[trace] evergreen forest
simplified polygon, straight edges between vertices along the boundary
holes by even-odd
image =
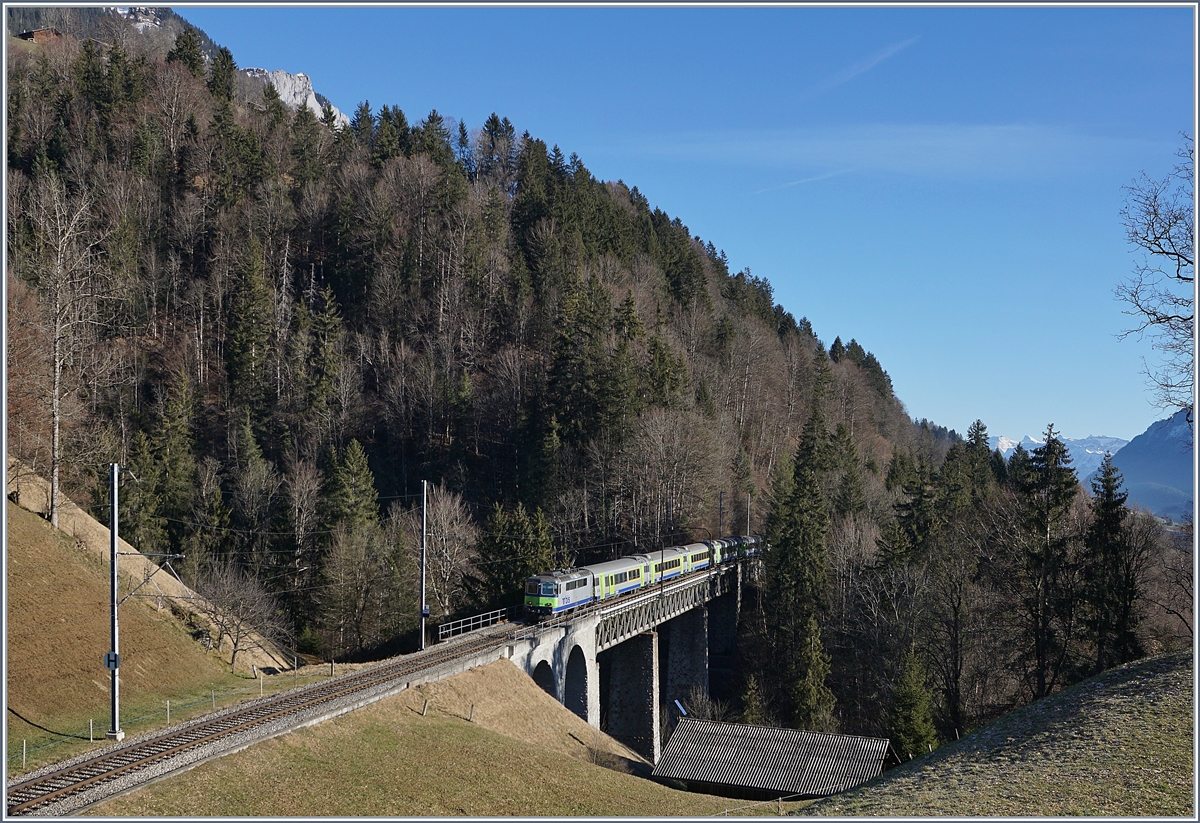
[[[6,244],[8,453],[51,481],[50,519],[64,494],[107,520],[109,463],[122,465],[120,535],[144,552],[167,555],[184,581],[219,601],[257,603],[256,621],[302,653],[358,661],[413,648],[418,616],[417,571],[424,483],[428,515],[427,601],[433,623],[518,604],[528,574],[749,530],[768,539],[763,572],[741,617],[739,679],[706,704],[714,717],[890,737],[897,752],[912,755],[1097,671],[1191,640],[1190,536],[1166,534],[1148,514],[1130,510],[1110,462],[1085,489],[1052,425],[1041,448],[1002,458],[977,420],[966,436],[909,415],[880,362],[855,339],[821,342],[810,323],[774,302],[772,287],[624,182],[597,180],[579,157],[494,113],[480,124],[363,101],[343,128],[331,111],[289,110],[272,87],[248,83],[230,52],[175,18],[169,37],[145,35],[96,13],[62,16],[52,42],[17,41],[9,12]]]

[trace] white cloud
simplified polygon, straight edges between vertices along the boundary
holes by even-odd
[[[875,54],[844,69],[827,78],[812,89],[811,94],[819,94],[830,90],[866,73],[880,63],[896,54],[914,43],[918,38],[914,37],[904,41],[890,45]]]
[[[1147,141],[1085,135],[1060,127],[1032,124],[982,125],[940,124],[866,124],[853,126],[739,133],[718,132],[644,138],[620,153],[648,155],[671,161],[768,167],[804,176],[793,185],[842,174],[850,170],[958,179],[999,179],[1045,177],[1094,169],[1099,164],[1109,163],[1132,148],[1152,148]]]

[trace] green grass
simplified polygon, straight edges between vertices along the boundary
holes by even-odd
[[[1015,711],[967,737],[890,771],[859,788],[814,804],[802,813],[820,816],[872,816],[1007,815],[1191,816],[1195,814],[1193,778],[1193,656],[1190,650],[1136,662],[1105,673]]]
[[[308,729],[300,730],[203,765],[180,776],[103,803],[88,814],[127,816],[230,816],[234,815],[343,816],[666,816],[719,814],[744,802],[673,790],[648,780],[536,747],[451,716],[431,714],[423,719],[417,710],[404,710],[399,702],[389,700]],[[777,813],[774,803],[756,806],[757,813]]]
[[[111,725],[110,675],[100,660],[110,645],[110,586],[107,564],[89,552],[76,548],[73,540],[36,515],[8,502],[6,631],[8,669],[6,719],[7,729],[6,774],[11,777],[107,744],[105,733]],[[211,693],[215,690],[217,708],[259,696],[258,682],[243,673],[231,674],[227,658],[205,651],[167,607],[158,611],[152,599],[130,598],[120,607],[121,669],[121,725],[128,738],[166,726],[166,701],[171,701],[171,722],[176,723],[212,711]],[[290,674],[265,678],[264,694],[293,687]],[[306,683],[325,676],[326,668],[313,667]],[[89,719],[96,739],[89,742]]]

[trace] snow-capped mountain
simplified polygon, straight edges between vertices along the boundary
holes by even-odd
[[[292,74],[282,70],[267,70],[259,68],[249,68],[241,71],[245,76],[260,83],[265,87],[269,82],[274,85],[284,104],[294,111],[305,105],[319,118],[322,116],[323,106],[327,101],[314,91],[310,78],[304,73]],[[349,117],[333,107],[338,125],[344,127],[349,125]]]
[[[1081,480],[1088,477],[1099,468],[1106,452],[1116,453],[1130,442],[1120,438],[1104,436],[1091,436],[1080,439],[1061,437],[1072,458],[1072,466]],[[1005,459],[1010,458],[1018,443],[1028,452],[1043,445],[1044,441],[1026,435],[1019,441],[1003,436],[989,438],[989,445],[994,449],[999,448]]]
[[[116,12],[128,19],[139,32],[144,33],[148,30],[162,28],[163,19],[158,9],[147,7],[117,7]]]
[[[1113,458],[1113,463],[1123,474],[1124,486],[1129,495],[1128,505],[1142,505],[1159,516],[1181,521],[1184,515],[1191,512],[1194,499],[1192,429],[1187,420],[1186,410],[1180,410],[1169,418],[1155,422],[1142,434],[1137,436]]]

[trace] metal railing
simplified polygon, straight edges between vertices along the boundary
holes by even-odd
[[[505,621],[509,619],[515,607],[507,607],[482,614],[445,623],[438,626],[438,638],[439,642],[454,636]]]

